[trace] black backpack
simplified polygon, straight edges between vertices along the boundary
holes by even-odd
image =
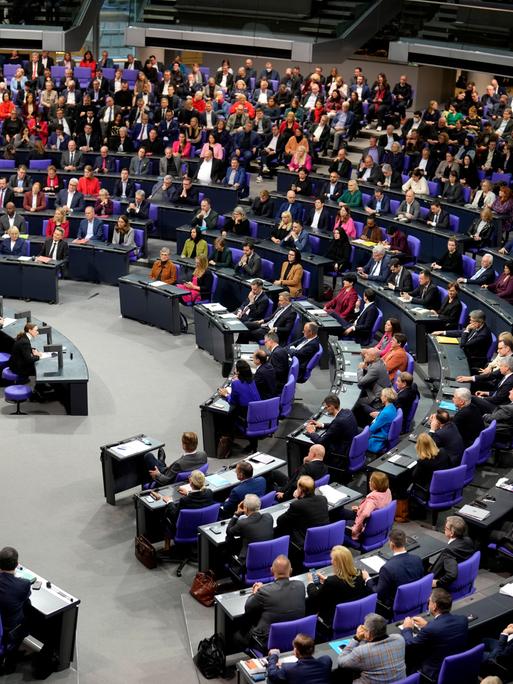
[[[224,650],[224,640],[220,635],[215,634],[209,638],[201,640],[199,644],[197,652],[193,659],[196,666],[200,671],[203,676],[207,679],[212,679],[218,677],[222,677],[225,671],[226,665],[226,658]]]

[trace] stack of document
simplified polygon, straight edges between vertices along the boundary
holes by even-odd
[[[500,586],[499,593],[512,597],[513,597],[513,583],[508,583],[501,587]]]
[[[214,487],[223,487],[227,485],[229,481],[220,475],[216,474],[212,474],[212,475],[207,476],[206,481],[207,479],[208,484]]]
[[[388,461],[409,469],[414,468],[417,463],[417,461],[401,454],[396,454],[387,459]]]
[[[7,326],[12,324],[16,322],[16,319],[7,317],[4,317],[3,322],[3,326],[1,326],[5,329]]]
[[[420,307],[413,307],[412,310],[417,313],[423,315],[425,315],[430,314],[430,310]]]
[[[251,457],[250,460],[259,463],[266,465],[270,464],[274,461],[274,457],[267,454],[263,454],[259,452],[255,452]]]
[[[147,284],[153,287],[161,287],[165,285],[166,285],[166,283],[162,281],[158,280],[154,280],[156,281],[151,281]]]
[[[329,505],[333,506],[337,504],[349,496],[345,493],[337,490],[330,485],[322,485],[319,489],[320,493],[325,496],[327,500]]]
[[[453,337],[441,336],[437,336],[436,338],[439,343],[444,344],[459,344],[460,340],[457,338]]]
[[[360,561],[370,568],[375,573],[379,573],[380,570],[386,562],[386,560],[377,555],[375,555],[365,558],[361,558]]]
[[[329,312],[328,312],[323,309],[319,308],[315,308],[313,309],[309,309],[309,313],[317,317],[324,317],[329,315]]]
[[[466,515],[480,521],[484,520],[489,516],[491,512],[487,510],[467,504],[461,508],[459,512],[464,515]]]
[[[502,477],[497,480],[496,486],[505,490],[509,491],[513,491],[513,483],[506,477]]]
[[[118,456],[125,457],[133,455],[139,453],[143,451],[148,450],[148,445],[144,444],[141,440],[137,439],[131,441],[111,447],[110,450]]]

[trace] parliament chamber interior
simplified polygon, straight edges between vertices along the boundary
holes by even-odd
[[[0,6],[0,353],[2,428],[0,546],[0,679],[8,684],[39,680],[87,684],[139,684],[170,677],[186,684],[276,682],[300,683],[506,684],[513,681],[513,64],[511,52],[513,5],[504,2],[322,0],[270,3],[97,0],[35,5],[25,0]]]

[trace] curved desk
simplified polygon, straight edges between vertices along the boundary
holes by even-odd
[[[52,328],[52,345],[63,345],[64,354],[62,371],[58,369],[57,358],[50,358],[40,359],[36,364],[36,382],[50,384],[69,415],[88,415],[88,399],[87,386],[89,378],[87,365],[82,355],[76,346],[56,329]],[[22,331],[25,324],[25,319],[19,319],[0,329],[0,349],[7,352],[11,351],[17,334]],[[14,310],[4,310],[4,317],[12,319],[14,315]],[[45,344],[39,336],[34,344],[41,350]],[[41,326],[46,324],[33,317],[31,321]]]
[[[60,277],[65,261],[59,260],[53,260],[46,263],[41,263],[29,257],[0,256],[0,296],[30,300],[43,301],[56,304],[59,300],[59,290],[58,286]]]
[[[179,303],[185,291],[173,285],[168,285],[161,281],[153,281],[136,274],[129,274],[118,278],[120,307],[121,315],[168,331],[174,335],[179,335],[181,331]]]

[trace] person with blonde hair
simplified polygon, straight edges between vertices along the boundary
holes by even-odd
[[[432,478],[435,471],[450,468],[451,464],[449,456],[444,448],[439,448],[429,433],[425,432],[418,435],[416,445],[416,451],[418,459],[413,474],[413,487],[412,491],[420,492],[421,497],[427,499]]]
[[[349,549],[341,545],[337,545],[332,548],[330,556],[334,571],[333,575],[328,576],[320,571],[308,573],[307,598],[307,613],[317,613],[322,623],[331,629],[336,606],[341,603],[351,602],[362,598],[368,594],[361,571],[355,566],[352,554]]]
[[[192,280],[176,286],[189,292],[181,298],[185,302],[194,302],[205,299],[210,299],[213,282],[213,276],[211,272],[208,268],[208,263],[207,256],[203,254],[195,257],[195,269],[192,275]]]
[[[380,397],[383,407],[380,411],[373,411],[369,414],[374,419],[369,428],[370,432],[368,451],[374,454],[379,453],[386,445],[390,427],[397,414],[397,409],[394,402],[397,400],[397,395],[394,389],[389,387],[382,389]]]
[[[287,237],[292,229],[293,225],[293,218],[291,212],[286,210],[281,213],[281,219],[277,225],[271,229],[270,236],[271,241],[277,244],[281,244],[282,240]]]
[[[54,232],[55,228],[61,228],[64,234],[64,238],[69,238],[69,221],[66,217],[66,212],[62,207],[57,207],[52,218],[48,220],[45,235],[47,238],[52,237]]]

